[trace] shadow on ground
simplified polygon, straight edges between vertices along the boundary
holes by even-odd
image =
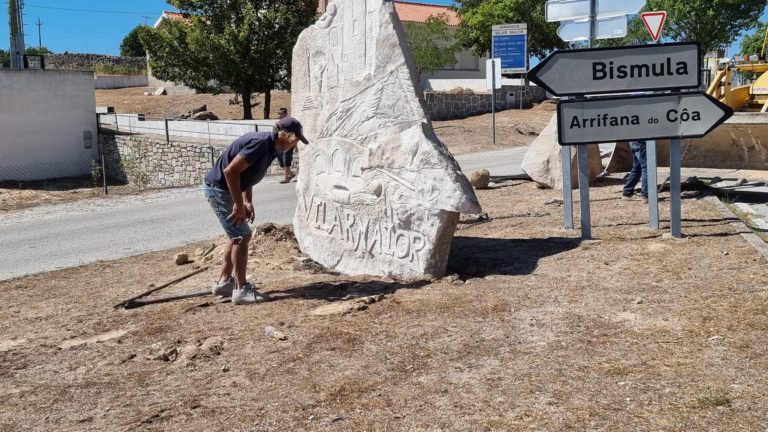
[[[531,274],[536,268],[541,258],[551,256],[577,248],[581,244],[581,239],[558,237],[554,237],[539,239],[509,239],[466,237],[454,237],[448,264],[448,274],[458,274],[461,279],[465,279],[495,275],[524,275]]]
[[[401,289],[418,289],[430,283],[429,279],[410,282],[398,282],[379,280],[369,280],[367,281],[339,281],[317,282],[274,293],[270,293],[273,301],[291,298],[297,298],[323,300],[330,302],[382,294],[387,295],[392,294]]]

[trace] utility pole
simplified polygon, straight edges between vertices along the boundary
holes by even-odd
[[[38,28],[38,47],[40,51],[42,48],[41,29],[43,23],[41,21],[39,17],[38,18],[36,23],[35,23]]]
[[[10,52],[11,68],[18,69],[24,69],[24,61],[25,47],[22,12],[22,5],[20,4],[20,0],[9,0],[9,14],[10,36]]]

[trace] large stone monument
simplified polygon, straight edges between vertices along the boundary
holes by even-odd
[[[549,123],[531,145],[524,156],[521,166],[522,170],[534,181],[544,186],[559,190],[563,190],[562,153],[562,148],[558,142],[557,115],[553,115]],[[589,181],[593,181],[602,173],[602,165],[599,147],[595,145],[587,145]],[[578,188],[578,170],[577,147],[572,145],[571,154],[571,182],[572,188]]]
[[[300,35],[293,53],[292,114],[302,122],[311,145],[299,147],[301,163],[298,182],[298,204],[294,219],[294,229],[302,251],[324,266],[346,274],[366,274],[405,278],[444,275],[452,239],[460,213],[480,214],[481,208],[470,184],[451,155],[435,135],[426,114],[415,70],[412,66],[402,28],[390,0],[337,0],[328,5],[326,13]]]

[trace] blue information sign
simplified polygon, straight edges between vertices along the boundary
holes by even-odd
[[[493,26],[492,45],[492,58],[501,58],[501,74],[524,73],[527,71],[527,24],[510,24]]]

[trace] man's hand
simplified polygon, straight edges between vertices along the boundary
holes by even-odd
[[[246,215],[249,223],[253,223],[253,222],[255,218],[255,210],[252,203],[250,202],[246,202],[245,205]]]
[[[232,213],[228,216],[227,220],[231,222],[234,226],[239,226],[245,223],[250,217],[247,209],[247,205],[239,205],[238,203],[234,203]]]

